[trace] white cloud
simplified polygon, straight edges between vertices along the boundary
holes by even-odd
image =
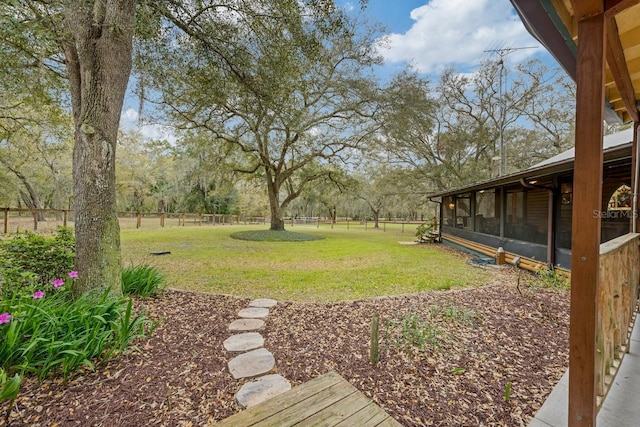
[[[146,123],[140,124],[138,121],[139,115],[137,111],[132,108],[128,108],[122,113],[121,118],[120,127],[124,129],[137,131],[144,139],[159,140],[166,140],[172,144],[176,144],[177,138],[172,128],[158,124]]]
[[[387,62],[410,62],[417,70],[424,73],[439,72],[446,66],[451,65],[464,68],[473,67],[489,54],[483,50],[508,47],[541,46],[527,32],[508,0],[431,0],[424,5],[413,10],[410,16],[414,22],[411,28],[404,34],[393,33],[380,40],[379,50]],[[513,51],[509,56],[510,61],[519,62],[544,48]]]

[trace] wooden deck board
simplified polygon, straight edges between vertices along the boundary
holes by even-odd
[[[336,425],[336,427],[368,426],[375,426],[380,422],[388,417],[388,414],[379,411],[377,405],[367,398],[368,403],[365,407],[354,413],[350,416]]]
[[[288,391],[267,401],[236,414],[216,424],[218,426],[246,427],[251,426],[276,426],[280,427],[291,426],[334,426],[339,424],[343,426],[369,425],[373,426],[391,422],[385,425],[400,426],[381,408],[374,403],[338,374],[332,371]]]
[[[370,401],[361,393],[355,392],[327,407],[304,420],[305,426],[324,427],[334,426],[342,421],[351,417],[351,415],[358,412],[368,405]],[[354,426],[358,424],[350,424]]]

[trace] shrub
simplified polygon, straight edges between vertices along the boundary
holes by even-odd
[[[124,294],[132,295],[138,295],[142,297],[146,297],[152,295],[156,295],[166,287],[166,277],[155,267],[146,265],[128,266],[122,270],[122,285]]]
[[[409,312],[401,318],[391,319],[387,320],[385,336],[387,342],[392,343],[410,353],[417,349],[420,352],[425,352],[429,350],[435,350],[439,345],[439,340],[442,332],[431,324],[426,319],[415,313]]]
[[[541,268],[536,272],[537,278],[535,285],[545,288],[562,289],[566,289],[570,288],[570,280],[553,269],[547,268]]]
[[[8,372],[31,373],[42,379],[53,373],[61,373],[65,381],[71,375],[83,367],[93,368],[95,363],[102,361],[123,353],[134,339],[144,336],[156,326],[147,320],[144,315],[133,316],[132,301],[126,298],[117,298],[110,296],[108,290],[99,295],[88,293],[77,299],[71,299],[70,287],[62,279],[58,279],[32,293],[13,293],[11,297],[0,300],[0,367]]]
[[[68,228],[59,227],[57,233],[52,237],[46,237],[29,232],[22,232],[12,239],[0,242],[0,284],[4,294],[8,297],[13,292],[27,291],[38,285],[43,286],[49,283],[54,278],[61,277],[73,268],[75,260],[75,241],[72,230]]]

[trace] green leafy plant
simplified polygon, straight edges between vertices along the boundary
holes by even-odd
[[[122,270],[122,281],[123,293],[136,295],[144,297],[156,295],[163,290],[166,285],[166,277],[155,267],[147,265],[136,265],[127,267]]]
[[[447,305],[445,306],[431,306],[430,311],[432,316],[440,316],[445,320],[457,323],[466,326],[470,326],[479,321],[480,317],[476,311],[462,307],[458,307],[453,305]]]
[[[5,424],[9,426],[9,418],[15,401],[20,391],[22,377],[18,374],[15,374],[13,377],[9,378],[4,370],[5,369],[0,368],[0,403],[8,400],[9,404],[5,416]]]
[[[558,273],[555,269],[549,268],[541,268],[536,272],[537,279],[534,285],[539,286],[545,288],[562,289],[566,289],[570,288],[570,280],[564,276]]]
[[[434,217],[428,222],[423,223],[416,228],[416,232],[415,234],[418,240],[418,241],[422,241],[428,237],[432,232],[436,232],[438,227],[437,219]]]
[[[57,233],[52,237],[47,237],[28,232],[21,232],[14,238],[0,242],[0,282],[4,296],[8,296],[13,292],[27,291],[38,285],[45,285],[53,279],[60,277],[73,268],[75,261],[75,241],[72,229],[59,227]]]
[[[415,348],[421,351],[425,351],[430,348],[432,349],[437,348],[439,336],[441,335],[441,331],[434,327],[426,320],[419,315],[414,313],[409,313],[399,321],[399,336],[396,343],[407,350]]]
[[[123,353],[135,338],[146,336],[154,325],[143,314],[133,315],[131,299],[111,297],[108,290],[98,295],[88,293],[77,299],[71,298],[70,286],[62,279],[58,278],[42,289],[31,293],[14,293],[11,297],[0,300],[0,367],[8,372],[31,373],[43,379],[50,374],[61,374],[65,380],[84,367],[92,369],[96,363]],[[72,271],[68,277],[72,279],[78,275]]]

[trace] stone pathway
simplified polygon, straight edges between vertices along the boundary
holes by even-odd
[[[279,374],[267,374],[275,368],[275,359],[272,353],[264,348],[264,339],[258,331],[263,328],[265,323],[264,319],[269,315],[269,309],[277,304],[276,300],[266,299],[255,299],[249,303],[249,307],[238,311],[239,319],[232,322],[229,326],[229,332],[242,332],[231,336],[222,343],[226,351],[235,355],[228,363],[228,369],[234,379],[255,378],[255,380],[247,382],[242,386],[236,394],[236,400],[244,409],[258,404],[279,394],[291,389],[291,383]]]

